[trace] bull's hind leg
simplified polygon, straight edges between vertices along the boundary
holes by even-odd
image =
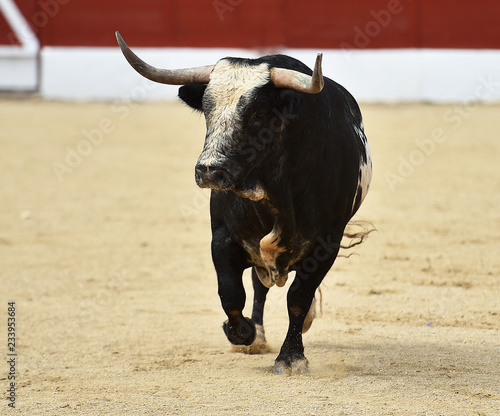
[[[294,281],[289,290],[287,298],[289,321],[289,326],[287,334],[279,355],[275,361],[274,370],[275,374],[280,374],[294,372],[303,373],[308,371],[308,362],[304,354],[304,349],[302,337],[304,322],[309,311],[316,291],[326,274],[333,264],[337,255],[340,246],[339,242],[326,245],[318,245],[312,255],[302,261],[296,269],[296,275]]]
[[[252,281],[254,292],[254,299],[251,319],[256,324],[256,338],[254,342],[250,347],[249,353],[264,353],[270,351],[266,340],[263,322],[264,308],[267,295],[269,289],[262,284],[257,274],[256,270],[252,267]]]

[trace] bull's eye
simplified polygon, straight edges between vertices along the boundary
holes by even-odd
[[[252,116],[249,121],[249,124],[256,126],[261,124],[265,117],[265,112],[263,111],[256,111]]]

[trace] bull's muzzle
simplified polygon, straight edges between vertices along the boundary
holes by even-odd
[[[195,179],[198,186],[202,188],[209,188],[213,189],[226,190],[232,187],[232,183],[231,178],[229,172],[225,168],[218,166],[211,166],[199,163],[195,166]]]

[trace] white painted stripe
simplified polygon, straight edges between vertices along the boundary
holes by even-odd
[[[40,47],[38,39],[13,0],[0,0],[0,13],[3,14],[21,45],[0,46],[0,90],[15,91],[36,91],[38,87],[38,54]]]
[[[469,101],[500,102],[500,50],[462,50],[397,49],[393,50],[323,50],[323,73],[348,89],[359,102],[398,102],[402,101],[461,102]],[[128,65],[118,48],[77,48],[47,47],[42,49],[42,95],[47,98],[78,100],[109,100],[130,98],[137,100],[168,100],[177,98],[178,87],[156,84],[144,79]],[[190,67],[215,63],[225,56],[256,57],[260,55],[258,51],[237,49],[151,48],[138,48],[137,54],[152,65],[169,68]],[[279,52],[295,57],[309,66],[313,66],[318,50],[288,49]]]
[[[13,0],[0,0],[0,11],[4,16],[14,32],[21,45],[5,46],[0,46],[0,58],[4,58],[24,56],[36,56],[40,48],[40,45],[38,39],[33,31]]]

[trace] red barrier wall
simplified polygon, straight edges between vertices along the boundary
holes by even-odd
[[[44,46],[116,46],[114,31],[118,29],[132,46],[178,47],[223,47],[268,48],[285,46],[291,48],[320,48],[325,49],[350,48],[483,48],[500,49],[500,0],[492,0],[306,0],[139,0],[16,0]]]
[[[9,24],[1,14],[0,15],[0,45],[6,45],[10,44],[15,46],[20,45],[20,43],[16,36],[13,33],[11,28]]]

